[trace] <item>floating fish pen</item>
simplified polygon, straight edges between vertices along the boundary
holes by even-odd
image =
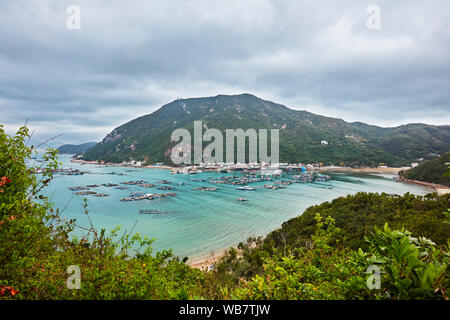
[[[78,191],[80,192],[76,192],[75,195],[93,195],[97,194],[96,192],[92,191]]]
[[[102,193],[100,194],[96,194],[93,196],[100,197],[108,197],[111,195]]]
[[[144,180],[140,180],[138,181],[131,181],[121,182],[121,184],[130,185],[137,185],[146,184],[149,182]]]
[[[158,214],[156,215],[162,214],[166,214],[166,212],[164,212],[158,209],[141,209],[139,212],[139,214]]]
[[[114,188],[116,189],[119,190],[123,190],[130,189],[128,187],[120,186],[118,187]]]
[[[171,184],[171,181],[165,180],[159,180],[161,181],[157,181],[156,183],[165,184]]]
[[[172,187],[168,186],[163,186],[156,188],[159,190],[167,190],[165,191],[169,190],[172,190]]]
[[[187,182],[179,182],[179,186],[185,186],[190,184]]]
[[[109,175],[113,175],[126,176],[126,174],[122,173],[111,172],[109,173],[105,173],[103,174]]]
[[[125,202],[137,201],[146,200],[151,200],[168,197],[170,196],[174,196],[177,194],[175,193],[167,193],[163,194],[147,194],[139,196],[133,196],[126,198],[120,199],[120,201]]]
[[[75,187],[69,187],[68,189],[72,191],[78,191],[89,190],[89,188],[87,187],[77,186],[73,186]]]
[[[156,187],[156,185],[148,183],[146,184],[142,184],[138,185],[139,187],[150,188]]]
[[[114,187],[118,186],[118,184],[108,183],[106,184],[102,184],[102,186],[107,187]]]
[[[230,181],[222,180],[214,180],[210,181],[210,183],[217,184],[228,184],[229,182]]]
[[[218,189],[219,188],[211,187],[201,186],[203,187],[198,187],[193,189],[193,190],[200,191],[217,191]]]
[[[130,193],[129,196],[130,197],[139,197],[147,195],[146,193],[140,192],[132,192],[134,193]]]
[[[93,184],[95,185],[86,185],[87,188],[97,188],[101,186],[97,185]]]
[[[147,194],[137,195],[136,193],[132,193],[131,195],[130,193],[130,197],[124,198],[119,200],[123,202],[138,201],[149,199],[153,195],[151,194]]]

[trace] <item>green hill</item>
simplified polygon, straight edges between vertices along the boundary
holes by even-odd
[[[70,144],[66,144],[61,146],[57,149],[60,155],[61,154],[81,154],[85,152],[90,148],[96,145],[98,143],[94,142],[88,142],[90,143],[86,143],[78,145]]]
[[[450,187],[450,177],[445,175],[448,169],[449,165],[445,163],[450,163],[450,152],[448,152],[443,155],[435,159],[427,161],[423,163],[418,166],[408,170],[400,172],[400,175],[407,179],[417,180],[432,183],[445,185]]]
[[[431,153],[442,153],[450,149],[450,126],[434,126],[422,124],[410,124],[394,128],[383,128],[358,122],[349,123],[344,120],[317,115],[306,111],[294,110],[282,105],[261,99],[249,94],[229,96],[225,95],[203,98],[179,99],[165,105],[153,113],[140,117],[114,129],[98,144],[83,155],[86,160],[103,160],[107,162],[119,162],[131,160],[144,161],[148,163],[161,162],[170,163],[170,158],[165,156],[172,145],[170,139],[172,131],[178,128],[187,128],[193,135],[193,121],[201,121],[209,128],[216,128],[220,130],[241,128],[246,129],[251,128],[280,129],[280,162],[302,162],[307,163],[322,162],[326,164],[344,164],[350,166],[367,165],[376,166],[380,163],[396,166],[407,165],[416,158],[424,157]],[[329,145],[321,145],[321,140],[326,140]]]

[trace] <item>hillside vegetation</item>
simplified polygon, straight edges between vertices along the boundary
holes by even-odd
[[[450,151],[435,159],[430,160],[423,163],[418,166],[408,170],[403,171],[399,173],[403,178],[438,184],[445,185],[450,187],[450,175],[446,174],[447,171],[450,164]]]
[[[98,143],[92,142],[88,142],[90,143],[79,144],[81,145],[67,144],[63,145],[57,148],[59,154],[81,154],[85,153],[88,149],[96,145]]]
[[[383,128],[358,122],[348,123],[343,120],[317,115],[310,112],[290,109],[285,106],[261,99],[249,94],[231,96],[221,95],[205,98],[180,99],[165,105],[151,114],[140,117],[116,128],[98,144],[86,152],[84,156],[85,160],[102,160],[108,162],[119,162],[133,160],[144,161],[148,163],[162,162],[170,163],[169,150],[175,145],[170,142],[171,133],[178,128],[187,128],[193,137],[193,121],[202,121],[206,128],[216,128],[220,130],[241,128],[268,129],[280,129],[280,161],[292,163],[310,163],[339,164],[349,166],[376,166],[382,163],[392,166],[409,165],[411,161],[432,153],[442,153],[450,149],[450,126],[434,126],[422,124],[410,124],[394,128]],[[321,145],[322,140],[328,141],[328,145]]]
[[[67,221],[40,191],[53,179],[52,173],[59,165],[56,158],[57,150],[48,149],[40,166],[44,173],[37,175],[25,162],[35,156],[35,150],[27,146],[28,128],[21,128],[15,137],[7,135],[0,124],[0,299],[446,299],[450,284],[450,257],[449,246],[450,224],[449,195],[439,196],[432,194],[423,197],[410,195],[400,196],[361,193],[308,208],[301,216],[288,221],[265,238],[251,239],[228,252],[216,265],[214,271],[208,272],[189,267],[184,260],[172,256],[171,251],[152,252],[151,246],[152,240],[130,232],[120,232],[118,228],[108,234],[102,229],[97,231],[93,225],[79,226],[75,220]],[[79,266],[82,280],[79,289],[71,289],[67,286],[69,266]],[[85,230],[84,237],[74,238],[69,236],[74,227]],[[379,282],[370,271],[378,268],[380,272]],[[86,202],[82,209],[89,218],[89,207]],[[414,232],[410,233],[403,226]]]

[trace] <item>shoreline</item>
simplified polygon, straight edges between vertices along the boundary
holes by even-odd
[[[450,187],[443,185],[431,183],[418,180],[407,179],[402,177],[399,177],[399,181],[403,183],[406,183],[420,185],[426,187],[428,187],[434,190],[440,195],[446,194],[450,193]]]
[[[223,249],[218,253],[210,256],[206,258],[204,258],[192,259],[192,261],[188,261],[187,263],[190,267],[195,268],[202,270],[206,270],[208,271],[210,270],[210,266],[212,266],[223,257],[228,249]]]
[[[364,167],[360,168],[340,167],[334,167],[329,166],[331,167],[325,167],[317,168],[320,172],[341,173],[367,173],[390,174],[397,174],[401,171],[403,170],[410,169],[410,167]]]
[[[385,173],[396,174],[403,170],[410,169],[410,167],[367,167],[355,168],[347,167],[331,166],[326,167],[312,167],[308,169],[315,171],[323,172],[348,173]],[[70,161],[74,163],[87,164],[103,166],[123,167],[140,168],[147,168],[158,169],[173,170],[180,168],[167,165],[137,165],[117,163],[100,163],[96,161],[89,161],[78,159],[71,159]],[[211,169],[205,171],[211,171]]]
[[[146,169],[144,168],[160,169],[171,170],[175,168],[170,166],[164,165],[149,165],[145,166],[139,165],[141,166],[135,165],[116,163],[100,163],[96,161],[89,161],[77,159],[70,159],[71,164],[72,163],[78,163],[84,165],[93,165],[109,167],[126,167],[131,168]]]

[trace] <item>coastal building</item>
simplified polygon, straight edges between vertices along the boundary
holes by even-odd
[[[328,145],[328,141],[324,140],[322,140],[321,143],[321,145]]]

